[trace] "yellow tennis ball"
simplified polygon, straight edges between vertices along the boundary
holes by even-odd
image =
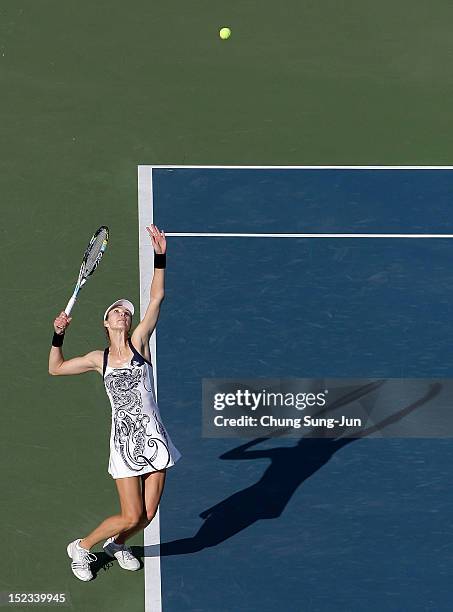
[[[220,38],[223,40],[224,40],[228,39],[231,35],[231,31],[228,27],[224,27],[220,29],[219,34]]]

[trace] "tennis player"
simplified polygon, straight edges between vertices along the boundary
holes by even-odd
[[[93,575],[89,564],[97,558],[90,551],[95,544],[105,539],[103,547],[108,555],[117,559],[121,567],[128,570],[137,570],[141,565],[125,542],[128,538],[148,525],[155,515],[163,492],[167,468],[173,466],[181,455],[172,442],[162,422],[154,391],[154,380],[149,347],[149,339],[156,326],[164,294],[164,278],[166,262],[166,241],[164,232],[152,224],[147,227],[154,249],[154,274],[151,285],[149,305],[143,318],[131,334],[134,305],[127,299],[117,300],[106,309],[103,322],[110,345],[104,350],[95,350],[83,356],[65,360],[62,351],[62,347],[65,331],[73,319],[62,312],[54,320],[54,334],[49,359],[49,374],[54,375],[68,375],[96,371],[103,377],[105,389],[111,405],[112,415],[108,472],[115,481],[119,496],[121,513],[107,518],[89,534],[68,544],[67,553],[72,560],[71,567],[75,576],[84,581],[92,580]]]

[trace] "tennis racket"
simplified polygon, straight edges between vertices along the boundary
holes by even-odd
[[[87,280],[93,273],[97,267],[103,255],[108,243],[109,231],[106,226],[101,226],[92,237],[85,251],[80,269],[79,276],[73,294],[68,303],[64,312],[69,315],[74,305],[80,290],[83,287]]]

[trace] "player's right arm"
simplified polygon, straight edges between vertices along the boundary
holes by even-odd
[[[99,370],[99,362],[102,351],[93,351],[83,356],[73,358],[65,361],[61,347],[51,346],[49,357],[49,375],[68,375],[85,373],[86,372]],[[54,328],[56,333],[60,334],[64,332],[71,322],[72,317],[67,317],[63,310],[57,317],[54,322]]]

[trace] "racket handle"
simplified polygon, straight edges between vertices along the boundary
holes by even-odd
[[[67,314],[65,315],[69,315],[72,310],[73,307],[77,298],[77,293],[74,293],[70,299],[64,311]]]

